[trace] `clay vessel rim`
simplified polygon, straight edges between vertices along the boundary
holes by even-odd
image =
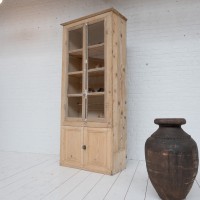
[[[155,124],[160,125],[181,125],[186,124],[186,120],[183,118],[156,118],[154,121]]]

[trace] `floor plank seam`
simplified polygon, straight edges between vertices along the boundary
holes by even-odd
[[[3,186],[4,187],[0,187],[0,189],[6,188],[7,187],[15,183],[24,178],[26,178],[27,174],[23,176],[12,182],[8,184]],[[50,163],[50,165],[54,165],[52,164],[57,163],[57,161],[52,161],[54,162]],[[36,167],[40,165],[40,164],[38,165],[34,167]],[[44,163],[46,163],[44,162],[42,163],[41,164],[41,165]],[[11,178],[10,176],[9,178]],[[47,161],[48,161],[48,160],[47,159]],[[28,171],[28,170],[27,169],[27,171]],[[23,172],[24,172],[24,171],[23,170]],[[16,173],[16,175],[17,175],[17,174]],[[13,176],[12,175],[12,177],[13,177]],[[8,178],[7,177],[7,179],[8,179]]]
[[[147,172],[145,164],[145,160],[141,160],[131,159],[127,160],[127,165],[126,169],[118,173],[113,176],[109,176],[78,169],[64,168],[60,166],[58,162],[59,158],[54,156],[45,156],[26,154],[17,155],[17,153],[4,154],[0,152],[0,157],[2,158],[7,157],[7,159],[1,159],[0,168],[0,199],[5,200],[21,199],[28,200],[26,199],[33,200],[37,199],[46,200],[96,200],[94,199],[103,200],[127,200],[131,199],[138,200],[158,200],[159,198],[152,184]],[[187,199],[195,200],[199,200],[200,190],[200,172],[196,177],[193,185]]]
[[[94,185],[87,193],[81,200],[85,199],[88,195],[95,187],[102,179],[104,176],[103,174],[99,179]]]
[[[36,155],[40,155],[44,157],[49,156],[58,156],[59,158],[59,154],[55,154],[45,153],[39,153],[35,152],[37,153],[31,152],[24,152],[12,151],[8,151],[0,150],[0,153],[6,154],[4,153],[9,154],[14,154],[12,153],[18,154],[25,155],[23,154]]]
[[[147,179],[146,188],[144,200],[146,200],[147,192],[149,182],[149,178]]]
[[[68,195],[69,196],[70,193],[74,191],[77,187],[87,179],[92,173],[89,173],[87,177],[81,181],[72,189],[65,195],[59,200],[61,200],[65,199]],[[82,171],[82,170],[81,169],[81,171]]]
[[[196,178],[195,180],[196,182],[199,188],[200,188],[200,185],[198,181],[197,180]]]
[[[115,183],[119,177],[121,173],[120,171],[117,177],[113,183],[108,190],[108,192],[107,192],[102,200],[105,200],[106,197]]]
[[[18,186],[16,187],[15,188],[12,192],[13,193],[16,191],[20,190],[22,188],[26,187],[27,183],[23,183],[25,184],[19,186],[18,188]],[[21,178],[18,179],[7,186],[14,184],[19,181],[21,180]],[[53,164],[58,162],[59,161],[54,161],[50,163],[50,166],[53,165]],[[35,179],[31,180],[28,184],[36,182],[35,181]],[[20,199],[24,199],[24,197],[25,197],[29,194],[25,194],[25,195],[20,198]],[[22,179],[27,178],[25,177],[28,175],[26,175],[22,177]],[[8,193],[8,194],[5,195],[8,196],[12,193]],[[57,166],[52,167],[54,168]],[[7,187],[6,185],[5,189]]]
[[[24,196],[19,199],[22,200],[29,198],[28,197],[29,195],[30,197],[32,193],[37,193],[38,189],[34,189],[33,191],[29,191],[31,192],[24,195]],[[54,179],[49,180],[49,183],[57,178],[57,177],[52,178]],[[41,200],[43,197],[40,197]],[[33,182],[35,182],[34,180]],[[56,167],[56,166],[55,165],[55,167]],[[53,167],[53,169],[54,169],[54,168]],[[51,170],[52,170],[52,169],[51,168]]]
[[[12,177],[16,175],[29,170],[44,163],[48,161],[49,160],[51,159],[46,159],[48,160],[45,160],[32,166],[17,172],[9,176],[2,179],[0,179],[0,182]],[[55,162],[59,162],[57,161],[59,160],[55,161]]]
[[[49,195],[55,191],[61,186],[70,180],[79,173],[80,173],[81,170],[78,171],[68,178],[66,179],[68,180],[66,180],[52,190],[48,193],[39,199],[41,199],[41,200],[45,198]]]
[[[139,165],[140,161],[138,161],[137,165],[132,178],[128,188],[125,195],[124,200],[125,200],[129,190],[132,183],[137,170]]]

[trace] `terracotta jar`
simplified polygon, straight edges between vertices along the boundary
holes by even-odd
[[[151,135],[147,140],[145,144],[145,151],[146,165],[149,177],[155,189],[162,200],[181,200],[185,199],[190,190],[192,186],[198,171],[198,150],[196,142],[181,128],[181,125],[185,124],[186,120],[182,118],[167,118],[165,119],[155,119],[154,123],[159,125],[158,130]]]

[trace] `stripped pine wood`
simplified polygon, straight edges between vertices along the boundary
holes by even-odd
[[[60,139],[61,149],[60,156],[61,160],[60,165],[68,167],[73,167],[94,172],[113,175],[126,167],[126,136],[125,85],[126,45],[126,23],[127,19],[113,9],[109,9],[98,13],[97,13],[69,22],[63,24],[63,52],[62,85],[62,97],[61,134],[61,141]],[[76,128],[82,128],[83,132],[79,131],[79,135]],[[80,139],[81,134],[84,139],[82,143]],[[72,56],[77,60],[72,62]],[[109,132],[105,130],[109,128]],[[103,70],[99,71],[102,67]]]
[[[114,169],[114,173],[120,171],[125,168],[126,162],[126,123],[125,98],[125,76],[126,52],[126,40],[125,42],[126,25],[125,27],[126,22],[124,22],[115,14],[113,14],[113,20],[112,24],[113,28],[113,51],[112,55],[113,65],[112,71],[113,81],[113,137],[114,135],[113,141],[113,145]],[[121,24],[124,23],[124,25]]]
[[[127,20],[126,17],[125,17],[118,12],[118,11],[113,8],[109,8],[109,9],[102,11],[92,14],[91,14],[87,16],[76,19],[62,24],[60,25],[64,25],[62,26],[66,25],[78,22],[88,18],[94,17],[94,18],[99,15],[101,15],[108,12],[114,12],[115,13],[124,19]]]
[[[59,155],[46,155],[25,153],[5,152],[0,152],[0,171],[0,176],[4,177],[4,178],[0,180],[0,199],[5,200],[15,200],[19,199],[26,200],[101,200],[129,200],[133,199],[138,200],[160,200],[148,177],[146,169],[145,161],[129,160],[127,164],[127,168],[113,176],[90,172],[82,170],[59,166]],[[186,199],[187,200],[198,200],[200,195],[199,174],[198,174],[191,190]],[[13,167],[9,166],[9,164],[19,167],[20,170],[17,170]],[[6,165],[8,170],[6,173],[6,167]],[[9,175],[5,177],[5,174]]]

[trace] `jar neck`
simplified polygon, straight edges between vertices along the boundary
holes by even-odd
[[[173,124],[161,124],[160,123],[159,128],[181,128],[181,125]]]
[[[175,124],[171,125],[167,124],[168,125],[163,124],[161,125],[159,125],[159,127],[152,135],[152,137],[160,138],[163,139],[163,138],[168,139],[180,139],[189,138],[189,136],[181,127],[181,125],[173,125]]]

